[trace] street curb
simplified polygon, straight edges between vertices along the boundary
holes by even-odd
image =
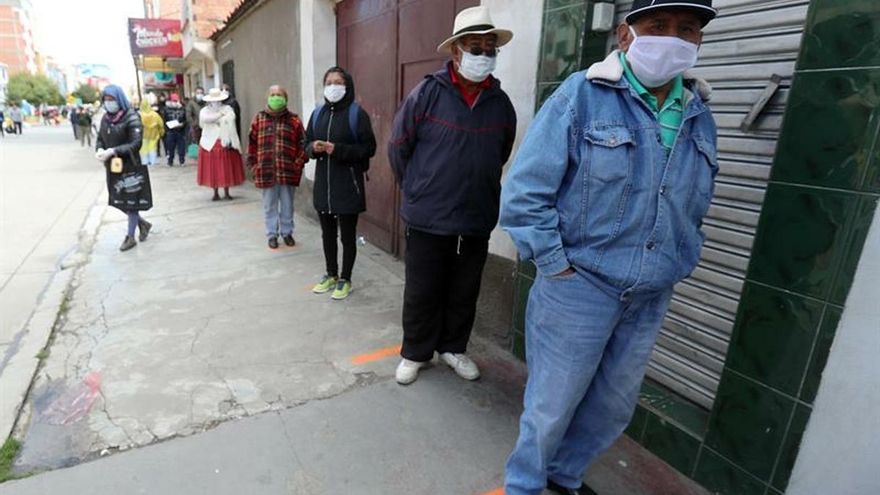
[[[64,322],[64,308],[72,293],[75,280],[81,269],[88,261],[106,210],[106,191],[102,191],[96,197],[79,231],[77,244],[58,262],[57,270],[53,275],[40,297],[36,307],[14,343],[12,356],[3,368],[0,377],[0,433],[3,439],[13,436],[20,422],[24,408],[42,361],[38,355],[50,345],[53,334]]]

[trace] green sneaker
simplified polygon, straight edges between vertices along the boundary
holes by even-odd
[[[347,298],[352,291],[351,282],[346,280],[339,280],[336,284],[335,289],[330,297],[335,300],[339,300]]]
[[[334,288],[337,284],[337,278],[329,275],[325,275],[318,284],[317,284],[312,288],[312,292],[318,294],[322,294],[327,292]]]

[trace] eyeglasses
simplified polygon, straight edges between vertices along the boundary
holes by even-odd
[[[497,47],[484,48],[478,45],[459,45],[462,51],[470,53],[471,55],[478,56],[484,55],[488,57],[493,58],[497,56],[501,49]]]

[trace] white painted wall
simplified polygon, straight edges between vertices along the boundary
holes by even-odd
[[[544,0],[482,0],[481,5],[489,7],[493,21],[497,27],[509,29],[515,33],[512,41],[502,49],[494,75],[501,81],[502,87],[510,98],[515,108],[518,120],[516,141],[511,161],[527,129],[533,118],[536,98],[536,84],[541,41]],[[515,260],[516,250],[508,235],[497,226],[491,236],[489,248],[491,253]]]
[[[332,66],[336,65],[336,17],[334,9],[337,0],[300,0],[300,40],[302,57],[301,61],[302,101],[302,118],[305,126],[316,102],[322,101],[323,83],[322,78],[325,71]],[[315,162],[310,160],[305,169],[305,176],[310,180],[314,181],[314,172]]]
[[[880,375],[880,286],[877,282],[880,278],[880,209],[875,214],[873,222],[828,360],[787,492],[788,495],[867,495],[880,494]]]

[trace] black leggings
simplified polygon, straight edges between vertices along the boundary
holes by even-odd
[[[341,279],[350,281],[357,252],[356,239],[356,233],[358,218],[358,214],[344,214],[336,215],[319,213],[327,274],[331,276],[337,276]],[[337,258],[338,254],[337,237],[337,230],[341,235],[343,250],[342,271],[339,275]]]

